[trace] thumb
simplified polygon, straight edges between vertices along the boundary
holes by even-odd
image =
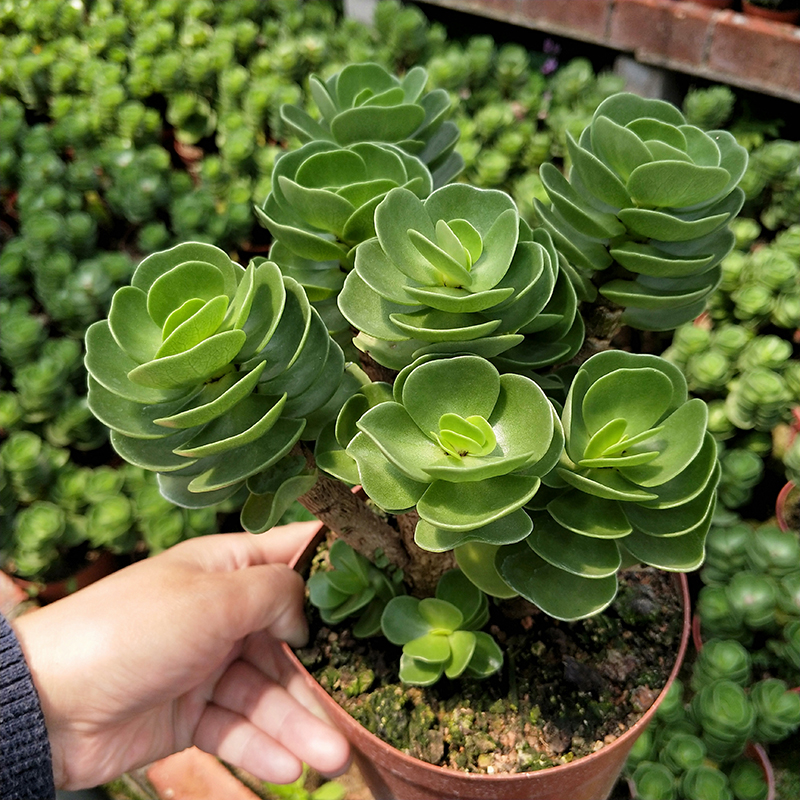
[[[228,635],[235,641],[257,631],[265,631],[295,647],[304,646],[308,637],[308,626],[303,612],[304,582],[299,574],[284,564],[277,563],[251,566],[228,573],[223,573],[227,579],[227,592],[225,606],[234,611],[229,615],[231,627]]]

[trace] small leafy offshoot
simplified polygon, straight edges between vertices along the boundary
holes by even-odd
[[[479,629],[487,623],[489,614],[487,597],[458,570],[450,570],[443,575],[437,586],[435,597],[422,599],[405,596],[396,597],[388,603],[381,619],[382,632],[392,643],[403,647],[399,673],[401,681],[411,685],[426,686],[434,684],[444,675],[450,679],[464,675],[483,679],[502,668],[503,658],[502,651],[492,637]]]
[[[331,546],[329,552],[330,570],[314,573],[307,582],[310,603],[319,609],[322,620],[328,624],[337,624],[354,615],[359,615],[353,629],[353,635],[362,638],[377,635],[381,629],[381,615],[388,602],[405,591],[401,581],[403,575],[396,570],[390,574],[374,565],[342,540],[338,538]]]

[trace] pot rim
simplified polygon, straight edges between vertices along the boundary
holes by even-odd
[[[367,730],[336,702],[311,676],[288,644],[282,643],[283,651],[295,668],[301,670],[322,697],[328,698],[333,715],[347,727],[361,731],[371,737],[376,747],[384,753],[399,761],[403,765],[431,775],[449,774],[468,782],[483,782],[504,783],[530,779],[544,772],[551,774],[565,771],[578,765],[589,765],[593,762],[602,759],[609,750],[625,746],[629,740],[636,739],[654,716],[661,701],[677,678],[687,652],[691,631],[691,603],[687,577],[685,573],[673,573],[673,582],[679,588],[683,604],[683,622],[680,641],[673,666],[666,682],[651,706],[638,720],[612,742],[594,752],[566,763],[527,772],[494,774],[461,772],[450,768],[428,763],[400,751]],[[306,547],[289,564],[294,568],[302,567],[302,556],[320,541],[326,530],[323,524]]]

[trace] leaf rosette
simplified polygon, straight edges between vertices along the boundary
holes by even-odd
[[[138,265],[130,284],[115,292],[107,319],[91,325],[86,335],[89,406],[97,418],[111,429],[111,442],[119,454],[132,464],[157,472],[162,493],[179,506],[202,507],[229,497],[247,482],[252,494],[245,506],[251,531],[279,512],[272,500],[284,505],[309,489],[315,477],[304,472],[304,459],[286,456],[308,428],[306,421],[325,414],[329,404],[336,404],[344,370],[344,357],[299,285],[268,260],[254,259],[245,270],[214,245],[187,243],[147,257]],[[260,499],[260,514],[253,514],[252,503]]]
[[[296,105],[284,105],[281,109],[282,120],[304,141],[326,141],[345,146],[365,141],[391,143],[416,156],[431,169],[436,186],[442,186],[456,176],[463,167],[463,158],[454,151],[460,132],[454,122],[446,120],[451,104],[449,94],[443,88],[425,92],[428,77],[425,69],[417,66],[398,79],[376,63],[350,64],[326,80],[314,75],[309,78],[310,91],[322,118],[316,120]]]
[[[500,670],[503,662],[502,652],[490,634],[480,631],[489,619],[488,598],[458,570],[449,570],[439,580],[434,597],[422,599],[406,596],[400,596],[390,600],[383,612],[381,623],[382,631],[389,641],[403,647],[399,670],[400,680],[411,685],[428,686],[436,682],[444,675],[451,679],[466,675],[476,678],[484,678]]]
[[[568,132],[567,139],[571,168],[568,179],[554,165],[544,164],[539,172],[552,206],[534,201],[544,225],[551,233],[560,252],[597,284],[602,295],[625,309],[622,318],[628,325],[647,330],[669,330],[698,316],[721,277],[719,263],[733,248],[736,240],[728,225],[744,203],[744,192],[737,186],[747,167],[747,153],[729,132],[717,130],[707,132],[687,123],[680,111],[667,102],[620,92],[601,103],[577,142]]]
[[[643,563],[671,571],[687,572],[699,568],[704,558],[706,536],[711,524],[720,472],[715,442],[706,429],[707,408],[701,399],[688,399],[686,382],[678,368],[658,357],[607,350],[588,359],[575,373],[561,416],[566,445],[557,466],[543,478],[545,486],[528,505],[534,528],[525,541],[498,549],[493,564],[505,584],[558,619],[579,619],[607,608],[617,593],[616,572],[624,565]],[[490,564],[479,564],[466,572],[493,578]]]
[[[513,200],[503,192],[454,183],[436,190],[424,200],[402,187],[390,191],[375,210],[375,236],[356,249],[355,268],[347,277],[338,304],[343,315],[359,332],[354,343],[382,365],[399,370],[423,354],[470,352],[490,359],[504,352],[515,367],[539,368],[571,356],[581,345],[584,331],[572,283],[560,269],[558,256],[546,231],[533,232],[522,222]]]
[[[343,147],[326,141],[312,141],[296,150],[283,153],[276,161],[272,177],[272,189],[261,208],[256,208],[257,217],[277,241],[299,258],[317,262],[330,262],[351,269],[356,245],[373,237],[375,233],[373,217],[376,206],[392,188],[403,187],[417,197],[427,197],[433,188],[430,172],[420,160],[391,144],[365,142]]]
[[[358,431],[347,444],[346,453],[356,461],[359,481],[370,498],[381,508],[396,513],[415,508],[420,517],[415,534],[416,543],[425,550],[443,552],[470,541],[505,543],[519,541],[530,533],[531,522],[523,507],[537,492],[543,475],[557,462],[564,441],[555,410],[536,383],[521,375],[502,375],[486,360],[471,354],[446,358],[426,357],[400,372],[393,387],[393,399],[370,407],[355,423]],[[353,410],[345,405],[338,421]]]

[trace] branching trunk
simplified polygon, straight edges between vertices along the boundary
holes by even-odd
[[[612,341],[622,328],[620,318],[623,311],[622,307],[598,295],[597,300],[592,304],[582,308],[586,329],[586,333],[583,345],[578,353],[570,363],[577,366],[581,365],[593,355],[609,349]]]
[[[405,570],[404,576],[411,593],[416,596],[423,597],[433,597],[439,579],[446,571],[456,566],[455,558],[452,551],[441,553],[430,552],[422,549],[414,543],[414,532],[419,516],[415,510],[397,516],[396,520],[404,546],[409,555],[409,562]]]
[[[405,570],[409,561],[409,556],[397,531],[388,522],[372,511],[364,501],[344,484],[321,473],[314,487],[299,498],[300,503],[352,547],[370,560],[374,560],[378,551],[382,551],[391,563]],[[303,453],[310,467],[316,467],[310,450],[304,449]]]

